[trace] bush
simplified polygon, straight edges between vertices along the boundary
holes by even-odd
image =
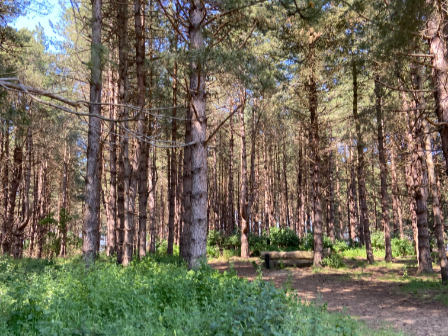
[[[209,247],[216,246],[221,247],[224,245],[225,239],[222,232],[220,231],[214,230],[210,230],[207,239],[207,246],[211,246]]]
[[[326,257],[327,258],[322,259],[322,266],[327,267],[336,268],[340,268],[344,266],[343,259],[340,254],[332,254]]]
[[[350,248],[349,247],[348,244],[343,240],[336,240],[334,245],[333,243],[333,245],[332,250],[337,253],[345,251]]]
[[[384,250],[385,248],[385,241],[384,232],[380,231],[372,231],[371,236],[371,240],[372,248],[378,250]]]
[[[270,228],[270,241],[272,245],[277,245],[280,247],[299,247],[300,240],[296,233],[291,229],[289,227],[281,228],[274,227]]]
[[[260,256],[261,251],[265,251],[268,250],[268,246],[267,241],[269,237],[269,236],[264,233],[260,235],[249,234],[248,238],[249,242],[249,246],[251,253],[252,256]]]
[[[393,238],[391,241],[392,249],[392,253],[394,257],[409,256],[415,255],[415,250],[413,245],[412,242],[405,238],[406,239]]]
[[[159,255],[165,255],[167,254],[168,242],[167,240],[157,240],[156,243],[156,253]],[[175,256],[179,256],[179,246],[175,244],[173,246],[173,255]]]
[[[218,247],[216,246],[211,246],[207,245],[206,250],[207,256],[212,258],[216,258],[220,257],[220,252]]]
[[[301,238],[300,243],[300,250],[309,251],[315,250],[314,249],[314,236],[313,232],[308,232],[305,236]],[[332,248],[333,244],[330,238],[325,235],[323,235],[323,248]]]

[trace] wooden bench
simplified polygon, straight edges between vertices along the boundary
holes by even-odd
[[[314,255],[314,251],[298,251],[284,252],[266,251],[262,251],[261,254],[261,258],[265,261],[265,265],[267,269],[273,268],[277,268],[282,265],[284,266],[307,267],[313,265]],[[323,259],[331,254],[331,248],[327,248],[323,250],[322,255]]]

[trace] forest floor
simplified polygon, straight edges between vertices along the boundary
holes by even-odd
[[[434,274],[427,276],[420,276],[416,275],[417,267],[415,258],[405,258],[395,259],[390,265],[383,262],[376,263],[370,267],[363,259],[344,259],[345,267],[340,269],[326,268],[316,271],[310,267],[275,270],[262,269],[263,280],[272,281],[277,287],[288,286],[296,290],[300,298],[305,302],[313,301],[317,304],[322,305],[326,304],[329,312],[344,311],[354,317],[364,321],[375,329],[388,328],[410,335],[426,336],[431,335],[448,335],[448,325],[445,320],[448,315],[448,287],[440,285],[440,269],[434,264]],[[256,278],[257,272],[254,263],[260,264],[261,260],[257,257],[246,261],[239,258],[233,258],[229,260],[219,259],[212,259],[209,264],[214,268],[222,271],[234,269],[238,275],[252,280]]]

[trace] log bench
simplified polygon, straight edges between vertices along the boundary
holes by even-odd
[[[277,268],[282,265],[284,266],[307,267],[313,265],[314,255],[314,251],[296,251],[284,252],[266,251],[261,252],[261,257],[265,262],[265,267],[268,269],[273,268]],[[331,248],[327,248],[323,250],[322,255],[323,259],[331,254]]]

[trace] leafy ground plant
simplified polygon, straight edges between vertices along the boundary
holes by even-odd
[[[380,335],[367,330],[363,324],[343,314],[330,314],[320,307],[304,305],[292,294],[288,295],[285,291],[259,279],[252,282],[239,278],[235,274],[218,272],[205,265],[196,271],[189,271],[178,259],[159,256],[153,258],[149,257],[140,262],[133,262],[129,267],[124,268],[106,260],[99,260],[93,269],[86,271],[81,259],[57,260],[52,262],[37,260],[27,260],[15,261],[8,258],[0,258],[0,335],[6,335],[258,335]]]

